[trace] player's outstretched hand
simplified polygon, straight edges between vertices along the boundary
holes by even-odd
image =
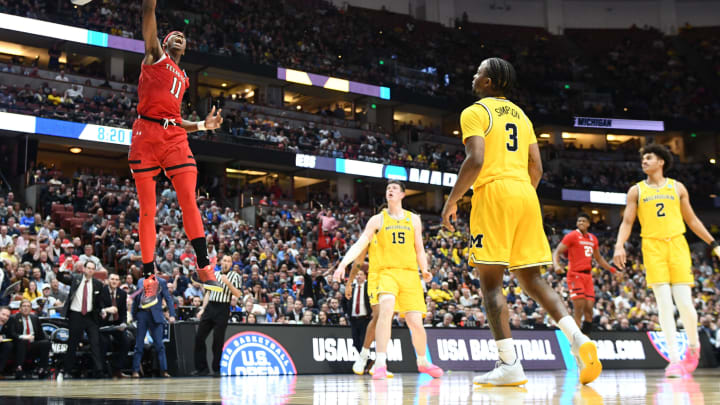
[[[336,269],[333,274],[333,280],[339,282],[339,283],[343,281],[345,277],[345,267],[339,265]]]
[[[625,270],[626,257],[626,253],[624,247],[616,247],[615,250],[613,258],[613,262],[617,268],[621,270]]]
[[[720,246],[714,246],[714,249],[713,247],[712,251],[718,258],[720,258]]]
[[[426,283],[430,283],[430,281],[432,281],[433,276],[431,272],[427,271],[423,271],[425,272],[422,272],[422,277],[425,282]]]
[[[442,226],[452,232],[456,231],[453,224],[457,218],[457,203],[452,202],[448,199],[445,204],[441,213],[442,219]]]
[[[221,115],[222,109],[218,109],[216,113],[216,108],[217,107],[213,106],[210,112],[207,116],[205,120],[205,128],[208,130],[212,130],[216,129],[220,127],[223,121],[223,119]]]

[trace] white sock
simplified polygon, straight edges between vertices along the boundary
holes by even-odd
[[[576,334],[583,334],[577,325],[577,324],[572,316],[568,315],[559,320],[557,323],[558,326],[562,331],[572,346],[574,341]]]
[[[429,364],[426,357],[424,356],[418,356],[416,360],[416,363],[418,367],[427,367]]]
[[[387,356],[386,353],[384,353],[376,352],[376,357],[374,367],[377,368],[386,366],[386,360]]]
[[[496,343],[498,350],[498,354],[500,359],[503,363],[510,364],[514,364],[517,358],[513,340],[512,338],[507,338],[505,339],[497,340]]]
[[[362,359],[366,359],[369,358],[370,354],[370,350],[367,348],[363,347],[360,352],[360,356]]]
[[[663,284],[652,287],[658,307],[659,323],[666,340],[670,362],[673,363],[678,362],[680,358],[676,338],[676,323],[674,315],[674,309],[671,288],[669,284]]]
[[[679,315],[686,333],[687,333],[690,347],[695,348],[699,348],[698,325],[698,319],[697,312],[694,307],[691,289],[690,285],[674,285],[671,287],[673,297],[679,312]]]

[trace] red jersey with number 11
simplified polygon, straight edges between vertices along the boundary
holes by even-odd
[[[592,270],[592,259],[594,251],[599,248],[598,240],[591,232],[584,235],[577,229],[567,234],[561,242],[568,247],[567,253],[569,266],[569,272]]]
[[[175,119],[179,125],[181,118],[181,104],[184,93],[189,85],[189,78],[167,54],[163,54],[160,60],[151,65],[142,64],[138,87],[138,94],[139,100],[137,110],[139,114],[147,117],[159,119]]]

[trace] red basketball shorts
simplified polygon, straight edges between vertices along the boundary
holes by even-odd
[[[594,285],[592,276],[590,273],[570,272],[567,276],[567,282],[570,293],[570,297],[572,300],[583,299],[594,301],[595,297]]]
[[[161,124],[137,118],[133,125],[132,138],[128,159],[134,179],[156,176],[163,169],[169,178],[181,173],[191,171],[197,171],[196,163],[188,143],[187,132],[179,126],[169,126],[165,129]]]

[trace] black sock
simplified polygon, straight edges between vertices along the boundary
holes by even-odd
[[[582,326],[581,330],[583,334],[587,335],[591,332],[592,328],[592,322],[588,322],[584,321],[583,323],[582,321]]]
[[[155,271],[155,267],[154,262],[149,262],[151,263],[143,263],[143,277],[148,278],[153,275],[154,275]]]
[[[203,268],[209,265],[208,255],[207,248],[206,239],[203,237],[197,238],[190,241],[190,242],[194,249],[197,259],[198,268]]]

